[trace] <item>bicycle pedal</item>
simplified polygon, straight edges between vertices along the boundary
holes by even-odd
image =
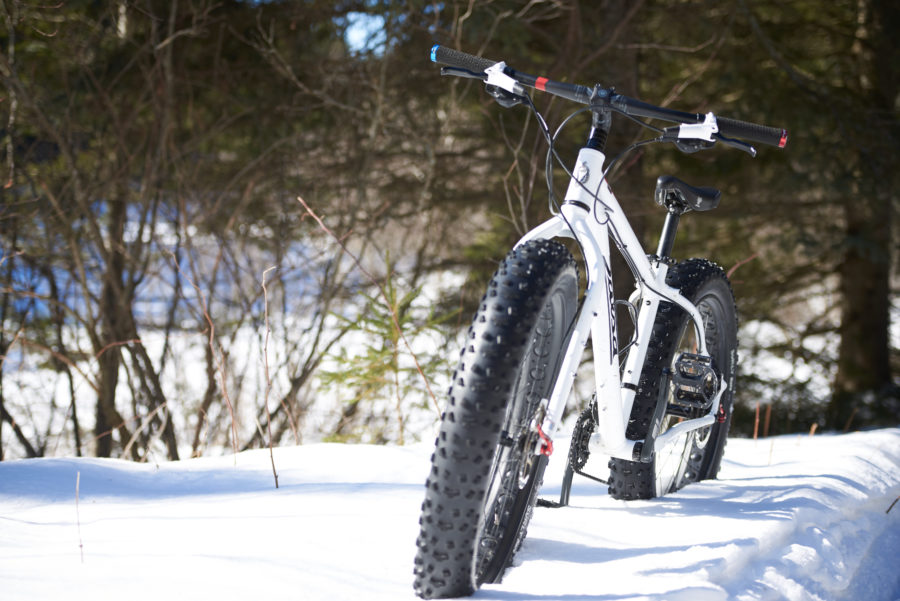
[[[712,357],[688,353],[681,353],[676,360],[671,378],[673,392],[669,405],[672,413],[682,413],[678,410],[699,410],[704,411],[709,409],[718,391],[718,378],[712,364]]]

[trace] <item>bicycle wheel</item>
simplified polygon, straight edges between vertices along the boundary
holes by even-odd
[[[551,392],[576,312],[577,275],[573,258],[564,246],[550,240],[531,241],[511,251],[494,275],[469,330],[449,392],[449,403],[442,417],[421,514],[414,573],[415,593],[424,598],[468,596],[483,583],[498,582],[522,542],[548,458],[538,453],[542,443],[538,429],[543,413],[542,402]]]
[[[727,387],[721,398],[717,420],[710,426],[676,437],[670,444],[656,448],[651,463],[643,463],[614,458],[610,460],[609,494],[618,499],[647,499],[673,492],[692,482],[717,477],[731,419],[737,358],[737,320],[733,293],[725,273],[711,262],[700,259],[689,259],[672,268],[667,276],[667,283],[676,288],[698,307],[705,324],[707,349],[717,373],[724,375]],[[646,438],[664,378],[664,368],[673,368],[676,359],[681,352],[695,353],[697,349],[695,329],[687,313],[672,303],[662,302],[653,327],[646,358],[626,431],[629,440],[642,440]],[[660,427],[660,434],[684,418],[699,417],[703,412],[698,410],[686,415],[684,409],[678,409],[673,402],[673,387],[667,383],[669,407]]]

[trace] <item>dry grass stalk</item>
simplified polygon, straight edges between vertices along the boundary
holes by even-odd
[[[264,403],[267,421],[268,444],[276,490],[279,486],[278,481],[278,475],[276,469],[272,444],[271,415],[268,403],[272,384],[269,370],[268,347],[270,332],[268,304],[268,294],[266,284],[266,278],[267,274],[277,268],[274,266],[267,268],[263,273],[261,282],[264,298],[265,337],[263,350],[264,362],[265,384]]]
[[[76,520],[79,542],[79,546],[81,563],[83,564],[84,562],[83,543],[81,534],[80,523],[79,498],[80,480],[80,470],[76,474],[75,500],[76,512]]]

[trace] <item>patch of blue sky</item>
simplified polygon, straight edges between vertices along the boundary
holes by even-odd
[[[385,18],[381,15],[375,15],[362,12],[350,12],[345,16],[344,31],[344,40],[351,52],[358,53],[369,53],[377,55],[383,54],[387,43],[387,37],[385,29]]]

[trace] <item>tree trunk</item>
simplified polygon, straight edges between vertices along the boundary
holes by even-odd
[[[886,192],[879,195],[854,199],[846,208],[846,235],[844,256],[839,268],[842,315],[839,332],[841,339],[833,397],[830,408],[830,426],[837,428],[847,428],[855,413],[862,422],[877,421],[887,417],[879,406],[881,396],[888,394],[891,383],[888,336],[890,299],[890,240],[891,200]],[[866,408],[866,397],[876,405]]]
[[[896,149],[900,139],[900,128],[895,107],[900,81],[896,67],[900,54],[894,37],[900,24],[900,8],[894,0],[861,0],[859,6],[858,52],[860,86],[873,113],[862,117],[873,128],[860,140],[861,192],[857,198],[848,199],[845,207],[846,233],[843,258],[839,268],[842,315],[840,330],[841,341],[833,396],[829,409],[830,426],[847,429],[854,423],[890,423],[898,418],[898,391],[891,378],[889,345],[892,220],[897,186]]]
[[[109,211],[109,233],[108,246],[105,255],[106,262],[100,301],[101,323],[100,348],[95,348],[99,370],[99,388],[97,397],[95,430],[96,448],[95,454],[99,457],[110,457],[113,449],[113,430],[120,430],[123,445],[127,443],[131,436],[127,434],[127,426],[116,408],[116,392],[121,361],[122,325],[122,312],[127,300],[123,298],[124,250],[124,230],[126,218],[126,203],[122,201],[111,201],[107,204]]]

